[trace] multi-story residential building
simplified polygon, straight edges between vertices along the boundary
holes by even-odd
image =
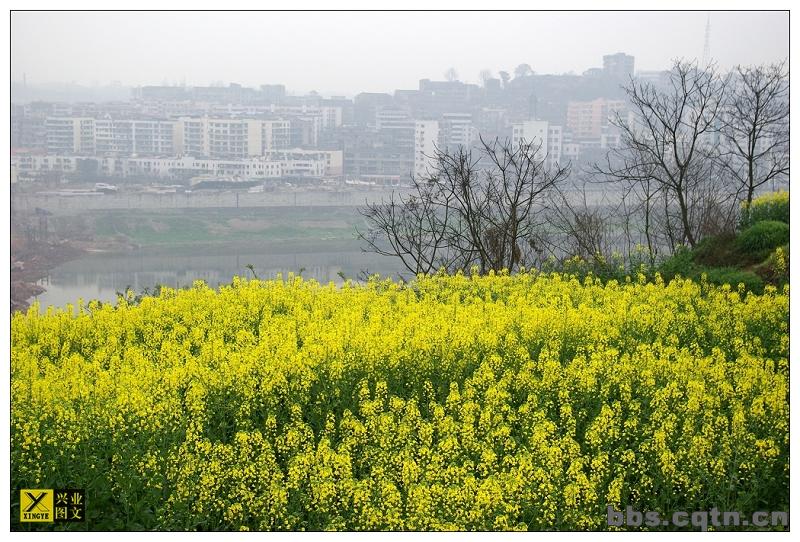
[[[478,138],[478,132],[476,128],[473,124],[473,115],[470,113],[445,113],[442,115],[441,132],[441,140],[443,147],[450,149],[460,147],[469,148]]]
[[[107,116],[102,118],[80,117],[48,117],[45,122],[46,144],[47,151],[52,154],[119,155],[169,155],[175,153],[176,125],[175,121],[156,119],[113,119]]]
[[[529,144],[540,146],[540,152],[546,152],[548,145],[548,134],[549,122],[541,120],[529,120],[522,122],[512,124],[512,146],[518,146],[523,142]]]
[[[572,132],[574,139],[594,139],[598,138],[611,127],[611,121],[617,113],[624,114],[626,109],[626,103],[621,100],[608,100],[604,98],[599,98],[592,101],[570,101],[567,105],[567,116],[566,127]]]
[[[301,116],[294,116],[290,118],[290,138],[292,147],[315,148],[318,146],[320,134],[322,130],[322,123],[323,119],[321,115],[305,115]]]
[[[413,157],[408,153],[399,151],[394,148],[381,145],[362,145],[362,146],[347,148],[344,153],[344,170],[346,175],[361,178],[368,178],[391,182],[408,181],[414,166]]]
[[[70,154],[74,153],[95,154],[95,144],[94,127],[95,119],[86,117],[48,117],[45,122],[45,127],[47,135],[47,151],[52,154]]]
[[[269,103],[279,103],[286,95],[286,89],[284,85],[280,84],[265,84],[260,86],[261,95],[261,99]]]
[[[410,116],[408,111],[402,109],[390,108],[381,108],[376,113],[375,125],[377,133],[376,135],[381,144],[398,152],[410,156],[414,153],[416,121]]]
[[[11,115],[11,146],[15,148],[40,149],[47,149],[47,136],[46,117],[38,115],[32,115],[24,111],[17,111]]]
[[[18,172],[25,173],[53,171],[66,172],[73,172],[77,170],[77,165],[80,157],[76,156],[41,154],[21,154],[12,156],[12,164]]]
[[[580,156],[581,148],[580,143],[571,141],[569,142],[564,142],[562,146],[562,159],[566,162],[575,162],[579,160],[581,155]]]
[[[517,146],[524,142],[538,147],[536,157],[539,159],[545,158],[545,167],[553,167],[562,161],[563,141],[563,131],[561,126],[552,125],[546,121],[538,120],[530,120],[512,124],[512,145]]]
[[[295,149],[287,151],[276,151],[272,156],[241,159],[221,159],[197,158],[189,156],[169,157],[72,156],[27,154],[14,156],[12,160],[16,172],[23,174],[58,171],[64,173],[77,173],[84,163],[92,163],[97,173],[112,177],[149,177],[163,179],[186,180],[199,175],[212,176],[237,176],[249,179],[296,177],[309,177],[316,178],[342,174],[342,151],[306,151]]]
[[[465,83],[460,81],[432,81],[428,79],[421,79],[419,83],[419,91],[414,100],[416,102],[412,106],[417,114],[432,117],[451,112],[462,112],[480,99],[483,93],[478,85]]]
[[[408,110],[401,108],[388,107],[376,109],[374,125],[377,130],[390,130],[397,127],[406,129],[409,125],[413,126],[414,122]]]
[[[504,138],[508,136],[510,123],[508,110],[504,108],[494,107],[484,107],[478,111],[475,117],[475,124],[478,133],[488,140],[493,140],[496,138]]]
[[[291,148],[291,130],[290,121],[286,120],[261,120],[261,142],[262,154],[277,150],[282,150]]]
[[[159,155],[171,155],[175,153],[176,121],[165,120],[115,119],[105,118],[95,120],[95,149],[97,155],[142,155],[146,156]]]
[[[415,124],[414,169],[414,175],[417,177],[424,177],[430,173],[432,173],[435,166],[435,155],[440,142],[440,129],[439,122],[434,120],[417,120]]]
[[[260,146],[256,144],[256,140],[261,138],[260,126],[257,126],[256,122],[247,120],[221,119],[208,119],[207,125],[208,157],[240,159],[255,155],[259,155],[261,151]]]
[[[563,144],[563,129],[561,126],[549,124],[548,128],[547,147],[547,167],[554,167],[562,162]]]
[[[210,154],[208,138],[209,134],[208,117],[202,117],[200,118],[183,118],[179,119],[176,141],[176,153],[181,155],[196,156],[204,157]]]
[[[101,165],[103,173],[124,177],[154,177],[163,179],[184,180],[200,175],[215,177],[234,176],[251,179],[268,178],[280,178],[283,174],[283,164],[277,161],[260,158],[239,160],[201,159],[186,156],[166,158],[123,158],[115,162],[104,160]]]
[[[383,93],[360,93],[354,97],[354,119],[356,123],[362,126],[374,126],[377,111],[382,108],[393,107],[394,103],[393,97],[389,94]]]
[[[305,176],[338,176],[343,174],[343,152],[339,150],[319,150],[288,149],[284,150],[275,150],[265,154],[268,159],[281,162],[283,166],[284,175]]]
[[[273,120],[200,117],[202,118],[180,118],[177,124],[175,149],[177,154],[216,158],[241,158],[261,156],[272,151],[291,148],[291,123],[287,120]]]
[[[621,52],[620,53],[605,55],[603,57],[603,71],[606,76],[622,79],[627,79],[634,75],[634,70],[635,58],[632,56]]]
[[[302,105],[272,104],[268,106],[256,106],[250,110],[262,111],[272,115],[290,119],[294,117],[304,118],[317,117],[321,117],[318,122],[320,130],[329,130],[337,128],[341,126],[343,122],[343,108],[340,106],[322,105],[318,106]]]

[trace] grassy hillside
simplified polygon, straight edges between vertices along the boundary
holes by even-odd
[[[698,280],[702,277],[715,284],[730,284],[735,287],[741,283],[747,291],[761,292],[767,283],[780,288],[789,282],[789,192],[775,192],[756,198],[750,207],[743,208],[741,225],[735,233],[707,237],[692,250],[682,249],[659,268],[662,276],[668,280],[676,276],[682,276]]]

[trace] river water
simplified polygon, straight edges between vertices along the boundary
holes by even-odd
[[[218,245],[194,247],[190,250],[170,251],[145,249],[120,253],[91,253],[56,267],[40,283],[47,290],[35,298],[40,304],[40,312],[50,306],[63,307],[80,299],[86,302],[93,299],[109,302],[115,301],[118,293],[130,288],[139,294],[146,288],[151,290],[157,285],[176,287],[191,285],[194,280],[202,279],[212,286],[229,283],[234,276],[253,277],[248,265],[253,265],[256,275],[261,279],[273,278],[280,272],[284,277],[290,272],[297,273],[304,268],[303,277],[325,283],[332,281],[338,284],[342,283],[341,272],[348,278],[357,279],[362,270],[396,278],[402,265],[395,259],[361,251],[357,243],[332,250],[322,242],[317,246],[306,246],[294,251],[291,247],[271,248],[250,247],[240,250]]]

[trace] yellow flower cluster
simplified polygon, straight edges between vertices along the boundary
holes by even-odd
[[[777,191],[765,193],[753,199],[750,206],[751,209],[756,209],[761,206],[784,205],[789,205],[789,191],[779,190]],[[743,202],[742,207],[745,207],[745,202]]]
[[[742,213],[742,226],[746,227],[763,220],[775,220],[789,223],[789,191],[778,190],[780,191],[765,193],[753,199],[749,206],[746,200],[741,202],[740,206]]]
[[[425,530],[606,529],[606,505],[644,510],[783,510],[788,504],[788,291],[768,287],[762,296],[685,280],[649,283],[641,277],[618,283],[531,271],[519,274],[431,276],[406,284],[378,280],[338,287],[295,278],[267,281],[237,279],[216,291],[199,282],[188,290],[165,290],[134,305],[122,300],[115,307],[94,302],[40,315],[36,306],[12,319],[12,487],[85,487],[91,529],[356,530]]]

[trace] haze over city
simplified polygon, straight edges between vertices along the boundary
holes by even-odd
[[[561,231],[557,240],[531,237],[525,241],[528,263],[574,254],[572,220],[549,212],[569,208],[563,195],[615,218],[623,186],[586,181],[612,180],[618,172],[597,173],[610,157],[631,164],[630,121],[649,111],[635,95],[639,88],[663,97],[685,87],[690,102],[710,96],[722,101],[698,109],[715,117],[697,142],[720,156],[696,166],[697,194],[716,193],[721,206],[788,183],[787,91],[788,12],[324,12],[12,12],[11,215],[18,244],[14,306],[21,310],[33,299],[60,306],[78,297],[112,300],[130,284],[139,289],[202,279],[220,285],[253,264],[261,277],[306,267],[308,276],[325,282],[370,271],[388,275],[431,271],[386,255],[374,241],[376,223],[364,218],[365,204],[382,205],[396,193],[413,194],[416,179],[425,178],[442,165],[438,151],[487,153],[484,142],[497,142],[513,153],[530,143],[535,175],[526,181],[547,183],[538,204],[550,231]],[[737,110],[743,79],[730,76],[739,67],[775,81],[769,138],[758,143],[776,157],[769,174],[749,185],[741,180],[742,162],[723,175],[735,135],[722,133],[719,120]],[[628,226],[610,226],[603,246],[631,252],[637,244],[648,244],[654,260],[679,245],[672,223],[683,215],[668,207],[661,238],[646,231],[619,237]],[[700,223],[709,231],[729,227],[734,214],[717,210],[702,221],[682,224],[689,236]],[[631,217],[631,223],[649,223],[649,217]],[[580,239],[579,251],[595,254]],[[696,82],[695,86],[680,85],[680,77]],[[670,95],[664,103],[682,103]],[[677,197],[668,186],[662,194]]]
[[[477,82],[480,70],[511,70],[520,63],[529,63],[536,73],[578,73],[598,65],[599,54],[623,51],[636,57],[638,70],[666,69],[673,58],[700,59],[703,55],[706,25],[710,19],[710,54],[723,70],[738,64],[754,64],[784,60],[788,50],[788,14],[779,12],[695,12],[402,12],[260,12],[256,13],[126,12],[16,12],[12,14],[12,80],[32,86],[57,83],[73,83],[86,86],[116,84],[127,86],[172,84],[203,85],[234,82],[247,86],[281,82],[292,92],[347,95],[415,88],[420,78],[440,79],[446,70],[454,67],[461,81]]]

